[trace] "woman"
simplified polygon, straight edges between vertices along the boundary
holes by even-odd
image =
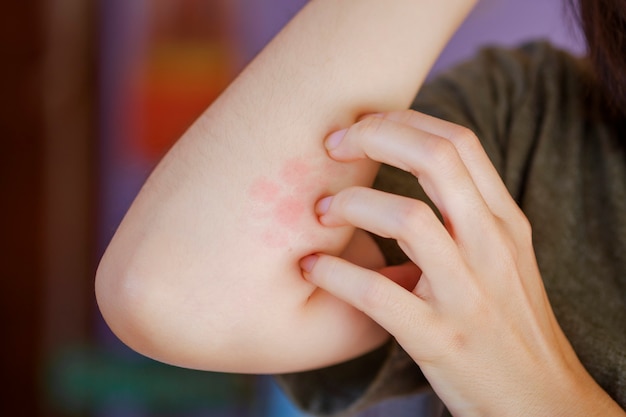
[[[147,356],[181,366],[228,372],[280,373],[295,397],[303,397],[316,412],[338,411],[327,405],[356,410],[384,397],[415,391],[427,381],[454,415],[624,415],[626,376],[624,313],[626,211],[624,143],[618,140],[621,102],[605,99],[621,94],[600,94],[584,63],[539,43],[514,51],[493,50],[421,90],[412,111],[391,111],[406,108],[436,57],[475,2],[470,0],[422,1],[312,0],[187,132],[154,171],[121,224],[99,267],[96,286],[99,305],[108,323],[123,341]],[[617,2],[582,2],[582,16],[599,63],[612,56],[613,38],[597,37],[622,8]],[[410,197],[369,189],[380,163],[386,164],[378,176],[377,187]],[[624,18],[613,22],[622,31]],[[333,365],[324,370],[292,374]]]

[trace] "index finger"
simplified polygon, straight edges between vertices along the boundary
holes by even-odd
[[[391,334],[403,345],[408,344],[424,348],[428,347],[433,325],[434,310],[422,299],[379,273],[355,265],[338,257],[322,254],[317,254],[305,258],[301,261],[304,277],[309,281],[365,313]]]
[[[413,128],[427,134],[441,138],[453,145],[457,154],[483,199],[493,214],[508,221],[519,209],[476,135],[469,128],[412,110],[404,110],[365,116],[354,126],[353,130],[363,131],[372,130],[379,131],[378,119]],[[341,133],[331,135],[331,136],[329,153],[334,158],[340,160],[351,160],[372,156],[357,147],[352,146],[336,146]],[[380,122],[381,127],[384,122]]]
[[[465,244],[483,245],[481,235],[494,227],[493,215],[454,145],[443,137],[406,124],[378,117],[369,117],[341,132],[337,132],[328,138],[327,143],[330,155],[341,160],[367,158],[405,170],[417,177],[422,187],[440,211],[450,233],[454,239]]]

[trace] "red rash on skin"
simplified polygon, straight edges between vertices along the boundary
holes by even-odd
[[[263,177],[253,183],[250,189],[250,195],[252,199],[257,201],[264,202],[268,203],[276,200],[280,192],[280,186],[264,177]]]
[[[301,230],[303,219],[309,214],[314,218],[313,208],[314,201],[309,201],[310,196],[321,187],[316,174],[332,168],[334,164],[330,162],[313,170],[310,164],[304,158],[296,157],[286,161],[277,173],[276,178],[263,176],[254,181],[248,190],[248,194],[252,205],[250,209],[251,230],[267,247],[276,248],[283,248],[289,244],[289,236]]]
[[[290,228],[296,227],[298,222],[306,210],[305,204],[299,199],[293,196],[286,196],[279,200],[274,213],[274,218],[280,223]]]

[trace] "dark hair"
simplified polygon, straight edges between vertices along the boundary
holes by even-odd
[[[613,115],[623,117],[626,113],[626,0],[568,0],[585,36],[588,49],[588,56],[593,72],[594,80],[603,92],[605,104]]]

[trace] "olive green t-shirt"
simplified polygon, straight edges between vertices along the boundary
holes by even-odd
[[[609,119],[600,104],[599,93],[591,82],[585,61],[558,50],[544,42],[535,42],[514,49],[486,48],[473,59],[442,74],[422,88],[411,108],[470,128],[478,136],[510,192],[531,222],[536,255],[548,295],[560,325],[590,374],[622,407],[626,408],[626,133],[621,122]],[[387,398],[412,394],[428,386],[419,369],[397,343],[392,341],[384,347],[347,363],[320,370],[279,376],[279,381],[294,401],[311,413],[325,415],[356,412]],[[405,172],[383,165],[374,186],[385,191],[426,199],[416,180]],[[389,264],[401,263],[407,259],[394,241],[377,238]]]

